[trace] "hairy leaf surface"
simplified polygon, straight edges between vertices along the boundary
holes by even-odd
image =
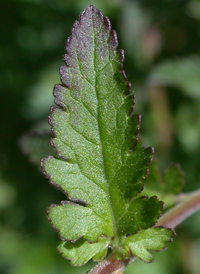
[[[49,120],[54,138],[50,141],[58,157],[49,156],[41,161],[45,176],[50,179],[51,183],[62,189],[67,195],[67,200],[58,205],[51,205],[47,212],[49,220],[58,232],[63,243],[59,246],[59,251],[75,265],[82,265],[92,258],[96,260],[102,259],[106,254],[108,247],[112,247],[118,258],[125,256],[120,252],[124,247],[127,255],[131,251],[140,258],[140,252],[145,246],[141,240],[138,250],[132,247],[131,241],[127,241],[126,236],[136,234],[140,230],[154,226],[163,208],[163,203],[155,197],[148,198],[147,196],[136,198],[137,194],[143,190],[143,181],[147,172],[147,168],[152,160],[153,148],[137,148],[137,136],[139,132],[140,115],[132,114],[135,97],[130,95],[130,84],[127,80],[123,67],[124,53],[117,50],[118,43],[115,31],[111,30],[110,22],[95,6],[90,6],[80,15],[80,21],[75,22],[70,37],[67,41],[64,59],[66,66],[60,66],[61,85],[56,85],[54,89],[55,102],[58,107],[52,107]],[[161,234],[166,230],[166,239],[171,240],[167,230],[162,229]],[[156,229],[158,236],[160,229]]]
[[[140,259],[145,262],[148,263],[152,262],[154,259],[152,255],[147,251],[149,250],[156,251],[156,252],[167,249],[166,241],[167,242],[171,241],[169,240],[174,237],[174,232],[173,230],[160,227],[154,227],[156,228],[151,228],[144,230],[142,230],[138,233],[134,235],[128,237],[125,241],[125,246],[128,246],[132,252],[134,254]]]

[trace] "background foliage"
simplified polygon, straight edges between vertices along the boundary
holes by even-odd
[[[184,188],[185,192],[194,190],[200,187],[200,141],[200,17],[200,0],[171,0],[153,1],[143,0],[138,1],[118,0],[75,0],[9,0],[1,2],[0,13],[1,26],[0,33],[0,80],[1,84],[0,91],[0,129],[0,253],[0,273],[4,274],[85,273],[92,265],[87,265],[79,269],[71,269],[68,263],[55,250],[58,240],[57,235],[46,220],[46,208],[52,201],[56,203],[65,198],[64,194],[50,186],[43,176],[38,165],[38,160],[41,156],[43,145],[49,137],[49,127],[46,122],[50,107],[53,102],[52,88],[54,84],[59,83],[58,65],[63,64],[64,45],[73,23],[89,3],[95,5],[111,19],[113,28],[118,32],[119,48],[125,49],[125,71],[137,96],[135,111],[142,114],[141,133],[146,145],[154,146],[161,170],[172,162],[179,162],[185,172],[186,183]],[[200,213],[197,213],[186,221],[176,230],[178,235],[167,251],[157,255],[153,264],[146,265],[138,260],[127,268],[125,274],[156,273],[193,274],[200,273],[199,255],[200,251]],[[37,129],[38,135],[45,133],[44,141],[37,137],[32,140],[27,138],[33,129]]]

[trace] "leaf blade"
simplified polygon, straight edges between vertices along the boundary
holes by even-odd
[[[49,118],[49,122],[52,127],[53,136],[51,143],[59,158],[50,156],[46,159],[42,159],[41,163],[45,176],[50,179],[51,183],[62,189],[67,196],[67,200],[58,205],[52,205],[48,210],[48,217],[54,228],[59,231],[61,240],[74,242],[83,241],[81,247],[89,248],[87,241],[91,242],[92,255],[95,260],[102,256],[98,254],[105,254],[105,250],[101,251],[97,248],[95,253],[93,247],[98,246],[93,242],[100,243],[103,235],[106,239],[106,247],[111,246],[118,255],[123,257],[120,250],[125,241],[125,233],[135,233],[140,230],[154,225],[162,210],[163,204],[154,198],[136,199],[136,195],[143,190],[143,181],[146,175],[153,156],[153,148],[137,148],[138,137],[140,125],[140,115],[132,114],[135,98],[130,92],[131,83],[127,80],[123,67],[124,55],[123,51],[117,51],[118,42],[115,31],[111,31],[110,21],[94,6],[90,6],[80,15],[80,22],[76,21],[66,45],[67,54],[63,57],[66,65],[60,67],[62,85],[56,85],[54,89],[55,102],[58,107],[52,107]],[[69,254],[72,264],[79,264],[72,254],[78,254],[80,250],[70,253],[71,245],[62,243],[62,254]],[[141,215],[141,218],[135,218],[135,226],[131,225],[133,216],[149,205],[152,207],[149,221],[146,214]],[[91,255],[90,251],[85,258],[81,263],[85,263]],[[126,247],[126,254],[130,253]]]
[[[159,252],[166,249],[167,247],[166,243],[169,242],[173,241],[173,237],[175,237],[175,232],[171,229],[166,228],[162,227],[153,227],[155,228],[151,228],[144,230],[142,230],[138,233],[127,238],[124,245],[128,246],[133,254],[146,263],[152,263],[154,259],[152,255],[146,250],[149,250]]]
[[[58,247],[58,252],[62,254],[62,256],[69,260],[71,260],[71,264],[75,266],[80,266],[86,263],[93,257],[95,261],[99,261],[103,259],[106,255],[109,242],[108,239],[102,238],[96,243],[92,243],[92,244],[87,242],[82,239],[78,240],[76,243],[66,242],[62,242]]]

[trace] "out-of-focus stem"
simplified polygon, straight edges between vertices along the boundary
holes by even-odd
[[[175,206],[164,214],[162,216],[158,221],[157,225],[155,226],[165,226],[170,228],[174,228],[191,215],[200,209],[200,190],[199,190],[192,193],[184,195],[182,199],[181,198],[182,201]]]

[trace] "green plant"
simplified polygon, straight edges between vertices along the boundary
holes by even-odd
[[[75,22],[71,35],[67,41],[66,48],[67,54],[63,57],[67,66],[60,66],[60,72],[62,85],[56,85],[54,89],[55,103],[58,107],[52,106],[49,121],[52,128],[53,137],[51,143],[57,155],[42,159],[41,163],[45,176],[50,179],[50,182],[66,193],[67,199],[59,205],[51,205],[48,211],[48,218],[55,229],[59,231],[59,235],[62,241],[58,248],[63,256],[71,260],[72,265],[77,266],[83,265],[92,258],[96,261],[101,261],[107,254],[108,247],[112,248],[112,253],[89,273],[103,273],[108,274],[117,271],[123,271],[126,265],[133,261],[136,257],[148,263],[153,261],[153,257],[148,251],[160,251],[166,249],[166,243],[171,241],[175,234],[173,228],[189,215],[200,207],[200,197],[199,192],[192,194],[180,195],[183,183],[183,176],[178,165],[172,165],[165,174],[163,179],[159,177],[157,170],[156,163],[151,164],[153,157],[153,148],[143,148],[138,138],[141,116],[132,113],[135,102],[135,98],[130,89],[131,85],[128,81],[123,69],[124,51],[117,51],[118,44],[116,34],[111,28],[109,19],[93,6],[89,6],[81,15],[80,22]],[[159,194],[169,207],[179,202],[179,204],[166,213],[159,219],[165,204],[155,196]],[[141,196],[145,182],[147,187],[144,191],[146,195]],[[149,176],[144,180],[149,170]]]

